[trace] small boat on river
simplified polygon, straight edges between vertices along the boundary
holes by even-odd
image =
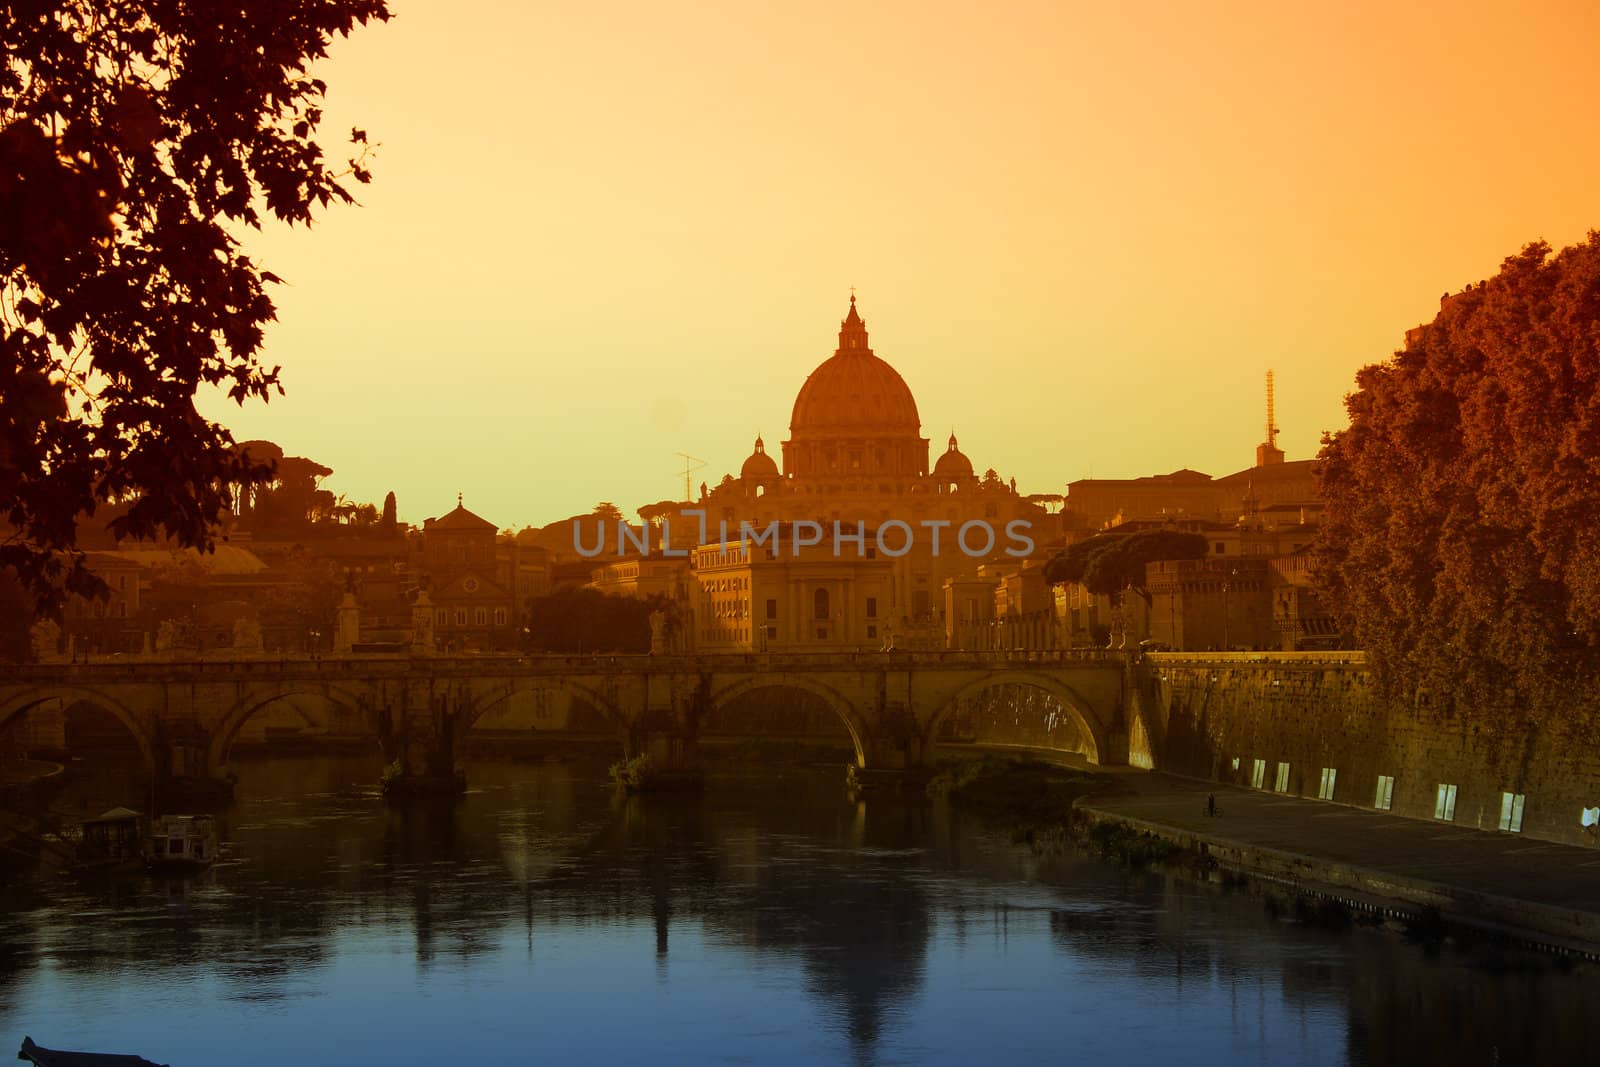
[[[82,823],[76,865],[78,870],[104,872],[135,871],[144,868],[145,862],[144,816],[138,812],[119,806]]]
[[[25,1036],[16,1058],[33,1064],[37,1067],[167,1067],[134,1055],[79,1052],[49,1049],[36,1045],[30,1037]]]
[[[214,819],[206,815],[170,815],[157,818],[152,825],[146,857],[147,864],[153,870],[180,873],[197,871],[208,867],[215,859],[217,852],[217,838]]]
[[[157,872],[189,873],[207,868],[217,856],[217,837],[214,819],[206,815],[167,815],[151,820],[147,831],[145,816],[131,809],[118,807],[83,822],[76,865],[78,870],[110,873],[129,872],[147,868]]]

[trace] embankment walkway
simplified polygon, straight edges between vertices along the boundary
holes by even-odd
[[[1432,906],[1447,921],[1511,936],[1550,949],[1600,959],[1600,847],[1586,848],[1390,815],[1381,812],[1150,772],[1106,767],[1107,791],[1081,799],[1077,806],[1091,822],[1110,821],[1198,850],[1202,846],[1221,866],[1288,883],[1301,890],[1376,910],[1415,914]],[[1222,814],[1209,818],[1204,810],[1212,793]]]

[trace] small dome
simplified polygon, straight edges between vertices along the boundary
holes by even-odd
[[[755,441],[754,451],[741,467],[741,479],[748,481],[758,481],[779,478],[779,469],[775,461],[765,451],[763,439],[758,436]]]
[[[934,467],[934,477],[941,481],[955,481],[973,477],[974,471],[971,461],[958,449],[956,436],[952,433],[948,445],[947,451],[940,456]]]

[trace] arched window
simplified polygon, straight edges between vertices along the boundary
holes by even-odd
[[[814,594],[814,618],[818,620],[827,620],[830,616],[829,594],[827,588],[818,588]]]

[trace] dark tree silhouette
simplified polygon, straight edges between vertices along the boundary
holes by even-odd
[[[388,491],[383,502],[380,523],[381,529],[385,532],[394,532],[397,527],[397,506],[396,497],[394,491]]]
[[[1050,582],[1079,582],[1092,593],[1119,599],[1127,591],[1133,591],[1148,603],[1152,598],[1146,586],[1146,567],[1151,562],[1203,559],[1209,551],[1209,541],[1201,534],[1170,530],[1150,530],[1132,534],[1105,533],[1075,543],[1047,563],[1045,575]]]
[[[275,316],[264,286],[279,280],[243,255],[234,233],[261,225],[263,213],[287,223],[310,223],[315,208],[353,200],[346,181],[366,182],[364,132],[354,129],[349,162],[331,165],[316,140],[325,85],[307,72],[334,37],[389,15],[384,0],[322,0],[318,3],[236,0],[231,4],[14,0],[0,8],[0,416],[0,505],[13,532],[0,553],[39,593],[55,601],[62,587],[92,593],[98,586],[76,553],[76,523],[103,502],[129,503],[114,521],[117,536],[169,535],[184,545],[210,547],[213,525],[239,488],[263,480],[267,468],[234,448],[227,430],[199,415],[193,400],[201,384],[221,386],[238,403],[279,389],[278,372],[260,361],[263,326]]]
[[[1319,541],[1320,568],[1332,600],[1369,656],[1379,684],[1389,696],[1472,710],[1501,723],[1575,706],[1600,678],[1600,359],[1600,233],[1590,233],[1587,242],[1555,254],[1541,241],[1505,261],[1498,276],[1446,299],[1433,323],[1408,333],[1406,348],[1385,363],[1364,368],[1347,403],[1352,425],[1324,439],[1318,468],[1327,509]]]
[[[569,586],[530,600],[528,605],[526,644],[529,650],[570,653],[598,652],[647,653],[651,646],[650,615],[655,610],[672,611],[671,599],[663,596],[642,598],[608,595],[593,589]]]

